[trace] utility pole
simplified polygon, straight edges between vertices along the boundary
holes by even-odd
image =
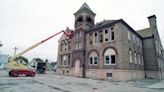
[[[14,57],[16,55],[16,51],[19,49],[15,46],[13,49],[14,49]]]
[[[4,46],[3,45],[0,40],[0,47]],[[1,52],[0,51],[0,53],[1,53]]]
[[[0,47],[4,46],[3,45],[0,40]]]

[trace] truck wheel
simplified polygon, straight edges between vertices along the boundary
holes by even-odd
[[[31,72],[30,76],[33,77],[35,76],[35,73]]]
[[[11,72],[10,70],[9,75],[11,77],[12,77]]]
[[[11,74],[12,77],[18,77],[19,75],[19,73],[15,71],[12,71]]]

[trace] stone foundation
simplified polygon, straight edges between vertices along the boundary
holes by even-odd
[[[140,79],[144,79],[145,77],[145,73],[144,71],[136,70],[120,70],[104,69],[85,69],[86,71],[86,78],[96,79],[103,80],[119,81],[126,81]],[[73,76],[78,77],[82,77],[82,68],[80,68],[80,70],[78,74],[76,72],[75,74],[74,68],[58,68],[56,72],[56,74],[62,75]]]
[[[117,81],[127,81],[132,80],[141,79],[145,78],[145,74],[144,71],[134,70],[119,70],[105,69],[87,69],[86,72],[86,76],[87,78],[98,79],[108,80]]]
[[[57,68],[56,73],[56,74],[63,75],[73,76],[78,77],[82,77],[82,68],[80,68],[79,72],[75,72],[75,69],[73,68]]]
[[[159,72],[161,71],[145,71],[145,77],[148,78],[163,79],[164,79],[164,71]]]

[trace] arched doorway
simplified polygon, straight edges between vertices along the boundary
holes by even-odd
[[[81,61],[77,60],[75,62],[74,75],[76,76],[80,76],[80,62]]]

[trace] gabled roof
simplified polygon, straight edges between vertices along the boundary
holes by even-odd
[[[146,28],[144,29],[139,30],[136,32],[144,38],[153,36],[152,35],[152,33],[151,28]]]
[[[101,27],[102,26],[113,22],[117,20],[104,20],[100,22],[95,24],[94,28]]]
[[[88,11],[89,11],[95,15],[95,14],[87,4],[86,1],[75,14],[74,12],[74,16],[75,15],[80,12],[83,11],[87,10]]]
[[[95,28],[90,29],[92,30],[87,32],[95,31],[95,30],[107,27],[111,26],[117,23],[121,23],[131,30],[133,33],[142,38],[144,38],[140,35],[131,27],[122,19],[117,19],[119,20],[106,20],[96,24],[94,27]]]

